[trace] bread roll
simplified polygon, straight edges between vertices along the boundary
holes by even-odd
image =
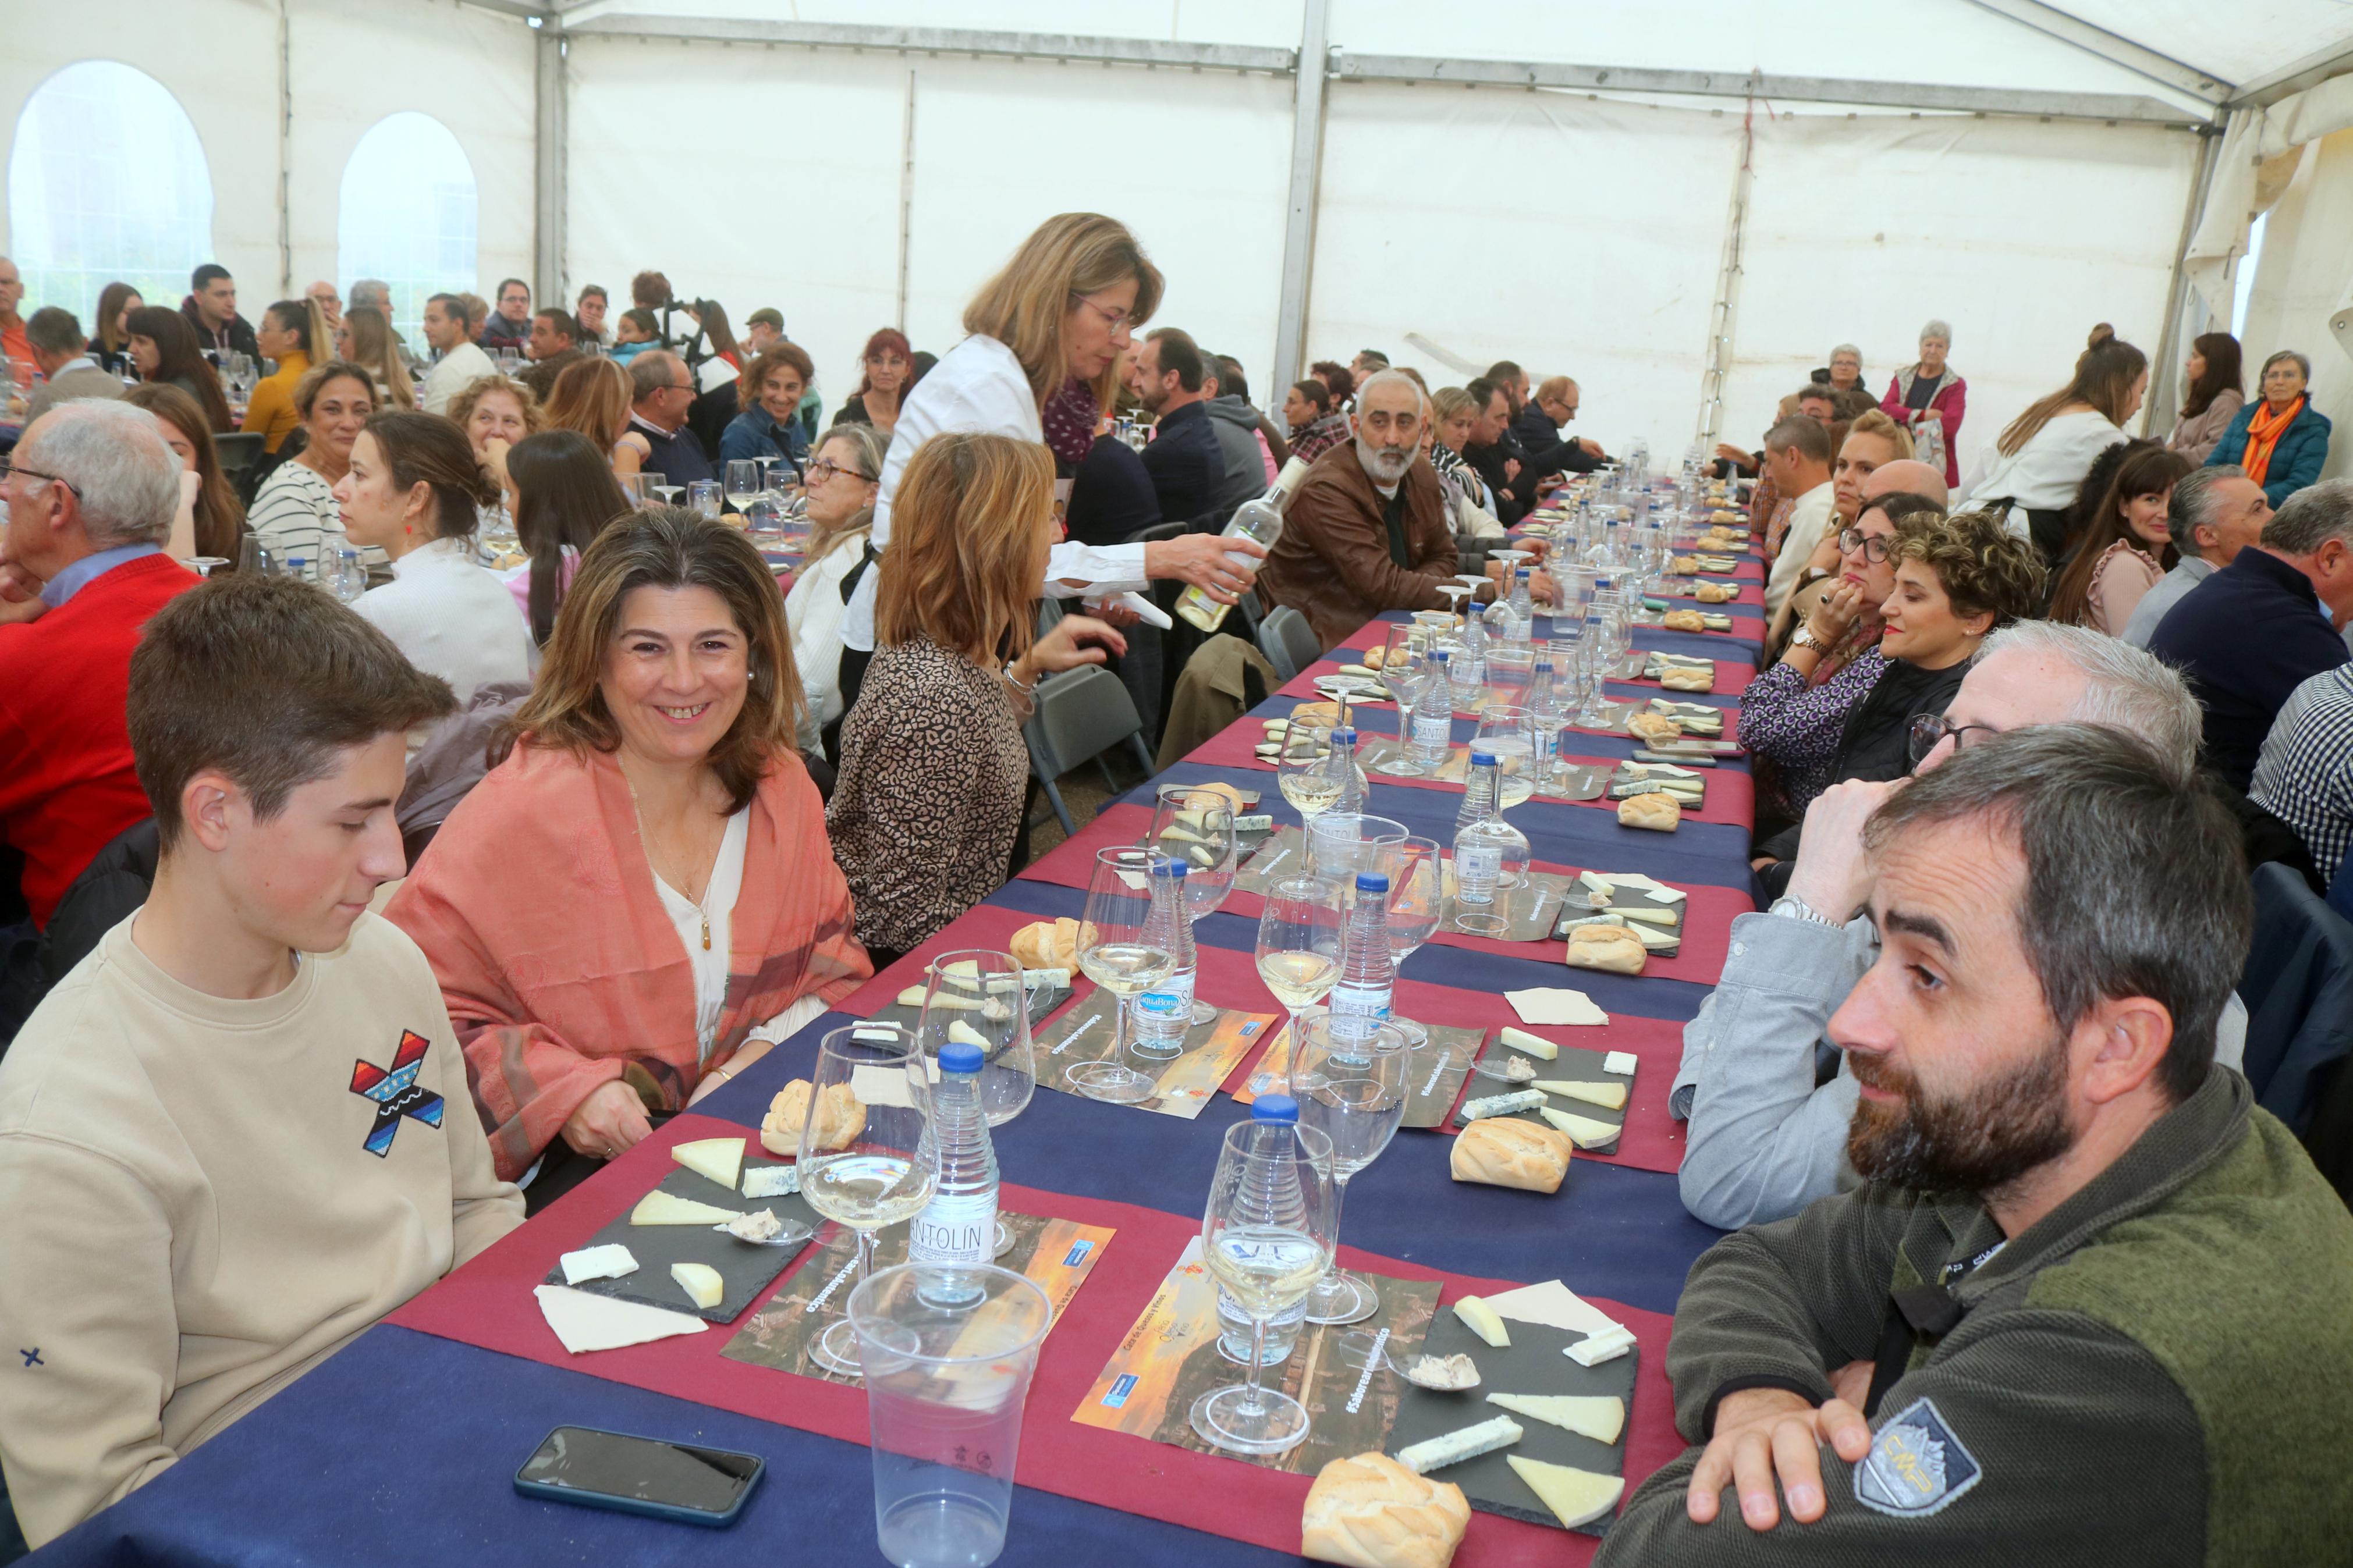
[[[1567,965],[1638,975],[1643,972],[1647,952],[1639,936],[1623,926],[1598,925],[1572,927],[1567,942],[1565,959]]]
[[[1050,921],[1040,921],[1023,927],[1010,940],[1009,950],[1013,957],[1026,968],[1077,970],[1078,921],[1065,917]]]
[[[1673,719],[1663,715],[1638,712],[1628,718],[1627,728],[1633,736],[1647,742],[1679,740],[1683,732],[1681,725]]]
[[[761,1144],[770,1153],[786,1157],[797,1156],[803,1126],[807,1118],[812,1086],[809,1080],[796,1079],[776,1094],[761,1126]],[[846,1148],[863,1130],[867,1113],[848,1083],[838,1083],[828,1089],[818,1126],[818,1147],[828,1150]]]
[[[1472,1122],[1456,1137],[1449,1164],[1453,1180],[1548,1193],[1556,1192],[1566,1175],[1574,1146],[1567,1135],[1546,1126],[1507,1117],[1489,1117]]]
[[[1471,1510],[1460,1487],[1418,1475],[1385,1454],[1374,1452],[1330,1461],[1319,1473],[1304,1501],[1302,1554],[1315,1561],[1363,1568],[1446,1568],[1467,1529]]]
[[[1697,632],[1704,629],[1704,621],[1700,612],[1688,609],[1677,609],[1667,612],[1662,619],[1662,625],[1665,629],[1687,632]]]
[[[1662,672],[1660,684],[1666,689],[1684,691],[1706,693],[1713,692],[1715,685],[1715,672],[1684,666],[1668,666]],[[1697,612],[1676,612],[1692,615],[1697,619]]]
[[[1238,787],[1225,782],[1219,781],[1194,787],[1193,793],[1208,793],[1224,796],[1233,813],[1240,815],[1247,810],[1247,805],[1242,793]]]
[[[1289,716],[1291,728],[1293,731],[1321,728],[1327,729],[1336,726],[1339,721],[1339,709],[1336,703],[1326,700],[1304,703],[1295,708]]]
[[[1618,815],[1621,826],[1662,832],[1675,832],[1680,821],[1680,806],[1673,797],[1664,793],[1648,793],[1627,797],[1620,802]]]
[[[1383,668],[1388,649],[1385,646],[1367,649],[1361,661],[1367,667],[1377,669]]]
[[[1700,568],[1695,555],[1672,555],[1669,563],[1669,569],[1672,574],[1683,575],[1689,575],[1696,573]]]
[[[1718,604],[1730,602],[1736,597],[1739,590],[1736,585],[1702,582],[1695,585],[1694,596],[1702,603]]]

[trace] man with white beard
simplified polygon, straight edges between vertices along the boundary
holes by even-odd
[[[1459,559],[1437,474],[1419,453],[1427,408],[1419,386],[1400,371],[1382,370],[1356,387],[1356,434],[1354,441],[1327,449],[1311,468],[1286,512],[1285,527],[1257,579],[1261,599],[1270,606],[1288,605],[1307,616],[1326,652],[1365,622],[1386,610],[1445,608],[1440,584],[1452,582]]]

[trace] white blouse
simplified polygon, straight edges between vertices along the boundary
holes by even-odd
[[[496,574],[474,563],[468,541],[442,539],[421,545],[393,563],[395,581],[362,595],[353,608],[381,628],[417,668],[450,681],[461,706],[481,684],[531,680],[537,652],[513,595]]]
[[[717,1027],[723,1013],[730,970],[732,908],[740,893],[745,861],[750,808],[746,806],[730,816],[702,904],[690,900],[656,874],[655,883],[664,907],[678,932],[694,976],[698,1061],[707,1060],[715,1043]],[[703,945],[705,910],[708,913],[710,945]]]
[[[2070,506],[2094,461],[2105,448],[2129,439],[2126,433],[2095,410],[2085,409],[2054,416],[2014,454],[2003,456],[1996,444],[1989,444],[1983,460],[1989,466],[1964,506],[1968,510],[2007,498],[2016,503],[2006,522],[2010,531],[2021,538],[2030,537],[2029,521],[2023,510],[2059,510]]]

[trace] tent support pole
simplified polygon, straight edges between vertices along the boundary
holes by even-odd
[[[277,30],[279,134],[278,142],[278,242],[281,284],[280,299],[295,296],[290,238],[291,78],[290,67],[290,21],[288,0],[280,0]]]
[[[2174,423],[2178,403],[2178,383],[2171,368],[2185,335],[2185,321],[2190,299],[2186,271],[2186,252],[2200,220],[2218,172],[2221,129],[2200,132],[2200,150],[2189,188],[2177,247],[2158,355],[2151,368],[2151,390],[2145,401],[2144,431],[2163,433]]]
[[[1748,101],[1742,125],[1738,163],[1735,175],[1704,366],[1698,441],[1709,457],[1720,432],[1726,384],[1736,357],[1734,342],[1745,247],[1745,227],[1753,173],[1753,120],[1758,103],[1753,96]]]
[[[1269,406],[1280,407],[1282,392],[1299,378],[1305,361],[1305,337],[1324,115],[1329,0],[1306,0],[1303,7],[1302,39],[1294,78],[1294,131],[1288,185],[1284,245],[1272,378],[1264,395]]]
[[[898,215],[896,306],[894,322],[901,333],[907,331],[911,262],[912,207],[915,179],[915,144],[917,82],[916,70],[910,64],[906,79],[902,127],[902,150]]]
[[[566,44],[559,31],[543,27],[537,34],[535,58],[534,235],[534,294],[543,306],[568,307],[564,265],[566,228],[567,110]]]

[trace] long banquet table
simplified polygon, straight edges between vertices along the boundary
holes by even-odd
[[[1378,621],[1199,752],[1126,795],[937,938],[543,1213],[143,1487],[37,1555],[40,1563],[740,1563],[750,1551],[846,1564],[877,1558],[860,1391],[720,1358],[742,1321],[684,1338],[572,1358],[542,1322],[529,1287],[659,1179],[677,1141],[757,1126],[773,1093],[807,1068],[820,1033],[886,1005],[934,950],[1001,945],[1023,921],[1079,912],[1091,849],[1135,837],[1158,781],[1226,778],[1260,787],[1277,823],[1296,822],[1248,742],[1382,634]],[[1662,1111],[1681,1033],[1720,969],[1729,921],[1748,901],[1749,779],[1733,758],[1711,773],[1708,804],[1671,837],[1621,828],[1607,805],[1537,798],[1512,810],[1541,867],[1648,872],[1692,892],[1683,954],[1639,979],[1565,969],[1558,945],[1440,937],[1409,958],[1400,975],[1398,1010],[1430,1023],[1515,1025],[1504,989],[1556,984],[1586,990],[1613,1020],[1573,1041],[1640,1055],[1626,1136],[1614,1158],[1578,1155],[1560,1193],[1546,1195],[1451,1182],[1445,1132],[1408,1131],[1353,1184],[1341,1250],[1347,1266],[1445,1284],[1445,1297],[1558,1277],[1636,1330],[1641,1361],[1625,1447],[1629,1485],[1679,1451],[1662,1368],[1671,1314],[1689,1266],[1716,1235],[1682,1210],[1673,1176],[1681,1130]],[[1028,1406],[1007,1562],[1208,1568],[1296,1561],[1300,1504],[1311,1479],[1073,1423],[1071,1414],[1198,1224],[1221,1131],[1248,1111],[1221,1093],[1192,1121],[1039,1090],[1025,1113],[996,1132],[1008,1207],[1116,1227],[1117,1233],[1047,1342]],[[742,1449],[764,1456],[771,1471],[733,1529],[715,1531],[529,1500],[511,1489],[513,1471],[552,1426],[570,1423]],[[1255,903],[1241,896],[1198,924],[1201,995],[1215,1005],[1276,1013],[1250,967]],[[1588,1562],[1595,1540],[1481,1512],[1456,1560],[1462,1564]],[[1717,704],[1733,708],[1757,651],[1756,610],[1738,605],[1732,636],[1639,630],[1635,644],[1718,659]],[[1461,789],[1377,780],[1366,808],[1450,842]],[[1628,737],[1584,733],[1577,751],[1622,760],[1635,748]],[[1395,731],[1395,710],[1371,706],[1359,727]],[[1657,686],[1627,684],[1611,696],[1656,696]]]

